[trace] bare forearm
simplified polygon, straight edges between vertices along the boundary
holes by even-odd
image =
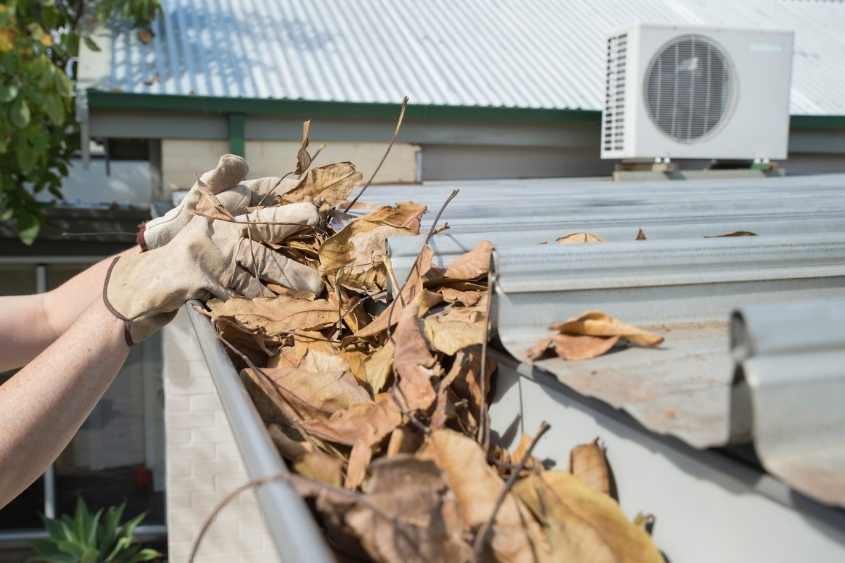
[[[110,314],[101,301],[97,300],[91,304],[69,329],[17,374],[0,387],[0,507],[4,506],[43,473],[65,447],[111,383],[127,356],[129,349],[124,340],[123,323]]]
[[[75,276],[57,288],[44,294],[8,297],[0,297],[0,341],[4,344],[0,357],[0,371],[16,368],[24,365],[34,358],[66,331],[89,306],[92,302],[101,299],[106,273],[114,257],[108,257]],[[138,253],[138,248],[134,247],[120,254]]]

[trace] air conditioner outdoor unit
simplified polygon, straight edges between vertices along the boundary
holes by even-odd
[[[609,37],[607,43],[606,97],[602,123],[601,155],[603,159],[707,158],[712,159],[784,159],[787,154],[789,119],[789,98],[792,66],[793,32],[640,24]]]

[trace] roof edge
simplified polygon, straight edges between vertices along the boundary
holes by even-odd
[[[158,111],[223,115],[232,114],[300,118],[319,117],[323,118],[378,119],[395,120],[398,114],[399,104],[334,102],[297,100],[263,99],[124,93],[88,89],[87,94],[90,109]],[[600,123],[601,111],[592,110],[570,109],[566,110],[500,107],[419,105],[410,104],[405,117],[417,121],[457,121],[569,123],[573,122]]]
[[[299,118],[312,118],[380,119],[395,120],[399,104],[338,102],[295,100],[146,94],[111,92],[88,89],[88,105],[91,109],[158,111],[223,115],[230,114]],[[548,109],[505,107],[412,105],[407,108],[407,117],[416,121],[520,122],[527,123],[600,123],[602,112],[597,110],[574,109]],[[790,129],[845,129],[845,115],[791,115]]]

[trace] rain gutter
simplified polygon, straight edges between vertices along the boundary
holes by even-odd
[[[229,357],[219,342],[209,321],[195,310],[192,302],[185,306],[199,343],[245,466],[248,477],[253,480],[279,475],[286,475],[290,472],[279,455],[268,434],[266,428]],[[333,563],[335,560],[323,538],[323,534],[301,496],[288,484],[280,480],[255,487],[255,493],[263,517],[280,557],[287,563]]]

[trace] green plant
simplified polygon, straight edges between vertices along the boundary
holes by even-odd
[[[81,497],[77,500],[74,516],[64,515],[57,519],[42,518],[48,534],[48,539],[33,541],[35,555],[29,560],[48,563],[131,563],[153,560],[161,556],[156,550],[145,548],[133,543],[134,530],[145,517],[143,513],[120,525],[125,505],[109,507],[105,512],[101,509],[94,513],[90,512]]]
[[[37,202],[32,194],[47,191],[55,198],[61,198],[62,178],[68,174],[69,161],[78,149],[79,129],[73,115],[75,63],[81,40],[92,50],[100,50],[86,30],[93,30],[98,22],[120,20],[141,29],[145,38],[152,37],[148,28],[160,8],[157,0],[0,0],[0,221],[14,218],[19,238],[28,245],[37,236],[45,204]]]

